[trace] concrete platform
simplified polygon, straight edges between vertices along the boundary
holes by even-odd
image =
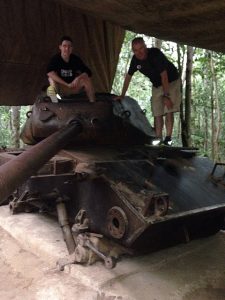
[[[100,262],[88,267],[77,265],[67,266],[64,271],[72,276],[77,284],[91,288],[97,293],[89,299],[106,300],[114,299],[121,300],[131,300],[135,299],[146,300],[153,300],[204,299],[225,299],[225,232],[219,232],[218,234],[204,239],[193,241],[188,244],[184,244],[144,256],[125,258],[120,261],[114,269],[108,271]],[[55,220],[44,215],[36,214],[26,214],[10,215],[8,206],[2,206],[0,209],[0,226],[5,230],[19,242],[25,250],[35,254],[40,257],[49,264],[54,264],[60,258],[64,258],[67,254],[66,247],[62,239],[61,230]]]

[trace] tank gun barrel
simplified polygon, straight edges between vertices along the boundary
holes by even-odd
[[[4,202],[7,197],[15,191],[17,187],[24,183],[29,177],[33,175],[52,157],[69,142],[71,138],[78,134],[82,131],[82,127],[81,123],[77,120],[73,120],[67,125],[65,127],[54,133],[42,141],[1,166],[0,169],[0,204]]]

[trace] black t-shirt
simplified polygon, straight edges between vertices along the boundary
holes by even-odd
[[[139,71],[147,77],[149,78],[152,83],[154,87],[158,87],[162,85],[161,78],[160,74],[164,71],[166,70],[168,75],[168,79],[170,83],[171,82],[179,78],[178,70],[176,68],[166,57],[158,48],[147,48],[148,52],[147,57],[145,60],[141,60],[137,59],[135,55],[132,58],[128,72],[128,74],[132,76],[134,72]]]
[[[52,71],[56,72],[58,76],[64,80],[65,82],[70,83],[78,76],[82,73],[87,73],[89,77],[92,75],[91,71],[83,62],[79,57],[74,54],[70,54],[70,58],[68,63],[64,61],[60,54],[55,54],[57,55],[53,56],[49,63],[47,67],[47,73],[48,73]]]

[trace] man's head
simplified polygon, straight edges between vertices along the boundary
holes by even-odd
[[[63,36],[60,41],[59,49],[60,49],[61,54],[62,58],[66,61],[68,61],[73,49],[73,45],[72,40],[69,36]]]
[[[147,48],[145,43],[142,37],[137,37],[132,40],[132,49],[134,54],[139,60],[143,60],[147,58]]]

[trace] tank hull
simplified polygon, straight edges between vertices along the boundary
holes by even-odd
[[[4,178],[5,182],[0,189],[4,192],[4,197],[9,196],[9,207],[13,213],[36,211],[47,212],[57,216],[70,254],[74,252],[78,262],[93,262],[90,252],[104,260],[107,267],[115,266],[113,260],[100,251],[99,241],[104,238],[115,245],[144,252],[167,246],[179,242],[187,242],[195,238],[214,233],[224,227],[225,203],[224,164],[215,165],[209,159],[198,157],[197,150],[193,148],[150,146],[154,133],[141,108],[130,98],[123,100],[126,105],[112,101],[112,95],[107,95],[93,104],[83,100],[69,103],[52,103],[43,99],[34,105],[32,112],[28,113],[28,119],[22,133],[23,141],[29,144],[37,144],[15,158],[6,154],[0,158],[0,177]],[[78,127],[64,135],[64,127],[76,119]],[[15,173],[11,172],[14,164],[17,160],[20,167]],[[48,150],[48,138],[51,142],[51,146]],[[59,143],[54,138],[59,135]]]
[[[195,151],[179,148],[167,148],[143,146],[136,146],[131,149],[112,147],[108,148],[96,147],[89,149],[82,147],[76,150],[63,150],[43,167],[36,176],[32,176],[18,191],[16,198],[17,206],[11,204],[14,213],[26,210],[32,210],[36,208],[52,213],[56,211],[56,197],[46,197],[56,189],[68,200],[65,201],[67,209],[70,226],[82,227],[82,222],[75,221],[80,211],[85,212],[85,217],[88,221],[87,231],[98,233],[124,246],[143,251],[155,249],[178,242],[186,242],[195,238],[216,232],[224,227],[225,205],[225,192],[223,188],[214,184],[210,179],[210,175],[213,165],[211,161],[205,158],[196,157]],[[17,202],[24,190],[30,191],[22,200],[23,204]]]

